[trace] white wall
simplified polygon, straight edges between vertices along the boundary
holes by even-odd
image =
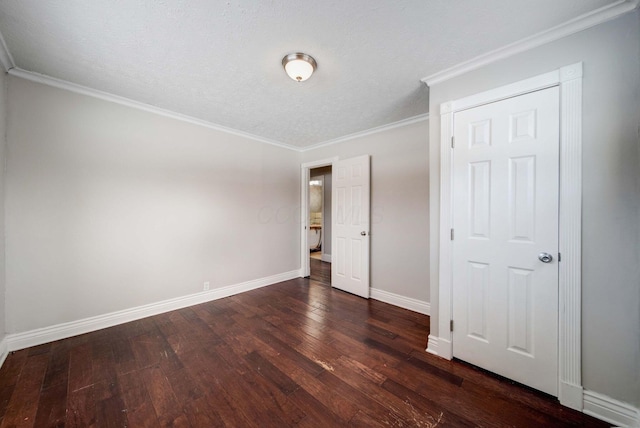
[[[428,121],[424,121],[304,152],[303,163],[335,157],[343,159],[365,154],[371,154],[371,287],[426,302],[429,302],[428,269],[428,164],[427,160],[428,138]]]
[[[206,280],[215,288],[299,269],[299,219],[293,216],[299,205],[299,153],[254,141],[9,76],[6,202],[7,329],[12,334],[199,292]]]
[[[640,31],[638,10],[631,14],[566,38],[484,67],[430,88],[431,128],[430,132],[431,274],[431,333],[437,336],[438,271],[439,157],[440,126],[438,112],[441,103],[511,83],[578,62],[584,61],[583,100],[583,302],[583,384],[585,388],[634,405],[640,405],[640,149],[639,136],[640,114]]]
[[[6,291],[5,268],[5,212],[4,208],[5,182],[5,157],[6,135],[6,105],[7,95],[6,91],[7,77],[5,71],[0,71],[0,341],[6,336],[6,312],[5,295]]]

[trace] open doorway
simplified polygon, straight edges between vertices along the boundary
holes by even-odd
[[[309,169],[308,210],[308,217],[307,241],[309,253],[310,278],[316,280],[330,284],[331,272],[331,241],[332,189],[332,165]]]
[[[300,275],[307,278],[311,276],[310,262],[314,261],[330,268],[325,273],[331,277],[327,284],[338,289],[366,298],[370,296],[370,173],[370,157],[368,154],[342,160],[335,158],[301,164],[301,266]],[[313,170],[331,165],[331,180],[324,176],[329,171],[325,169],[325,174],[320,174],[316,171],[314,176],[323,175],[323,193],[325,205],[322,222],[325,229],[322,234],[323,238],[320,248],[322,252],[320,260],[312,259],[310,250],[318,245],[310,248],[309,237],[311,230],[309,203],[310,183]],[[331,189],[325,186],[331,182]],[[327,201],[331,201],[331,205],[327,207]]]

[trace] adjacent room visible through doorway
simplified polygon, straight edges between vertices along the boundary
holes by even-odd
[[[320,272],[330,272],[331,254],[331,201],[332,167],[330,166],[315,168],[310,170],[309,193],[309,226],[307,239],[309,248],[310,266],[310,274],[312,278],[322,276]],[[330,273],[328,279],[330,282]]]

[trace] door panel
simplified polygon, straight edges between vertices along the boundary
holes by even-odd
[[[332,286],[369,299],[369,263],[370,241],[369,233],[370,215],[370,163],[368,155],[339,161],[334,163],[333,186],[334,201],[332,206],[333,220],[333,235],[332,240],[335,244],[334,257],[334,267],[332,271]]]
[[[557,250],[558,246],[559,143],[559,90],[554,87],[455,113],[454,120],[455,147],[453,152],[453,223],[455,234],[453,245],[453,352],[455,357],[557,396],[558,280]],[[540,252],[548,252],[555,257],[549,264],[537,259]]]

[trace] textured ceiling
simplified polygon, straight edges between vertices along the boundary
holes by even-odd
[[[419,79],[607,5],[615,0],[339,0],[223,1],[201,0],[0,0],[0,30],[17,67],[131,99],[286,144],[302,147],[428,113],[428,89]],[[308,53],[318,61],[318,71],[307,81],[299,84],[286,76],[280,63],[283,55],[296,51]]]

